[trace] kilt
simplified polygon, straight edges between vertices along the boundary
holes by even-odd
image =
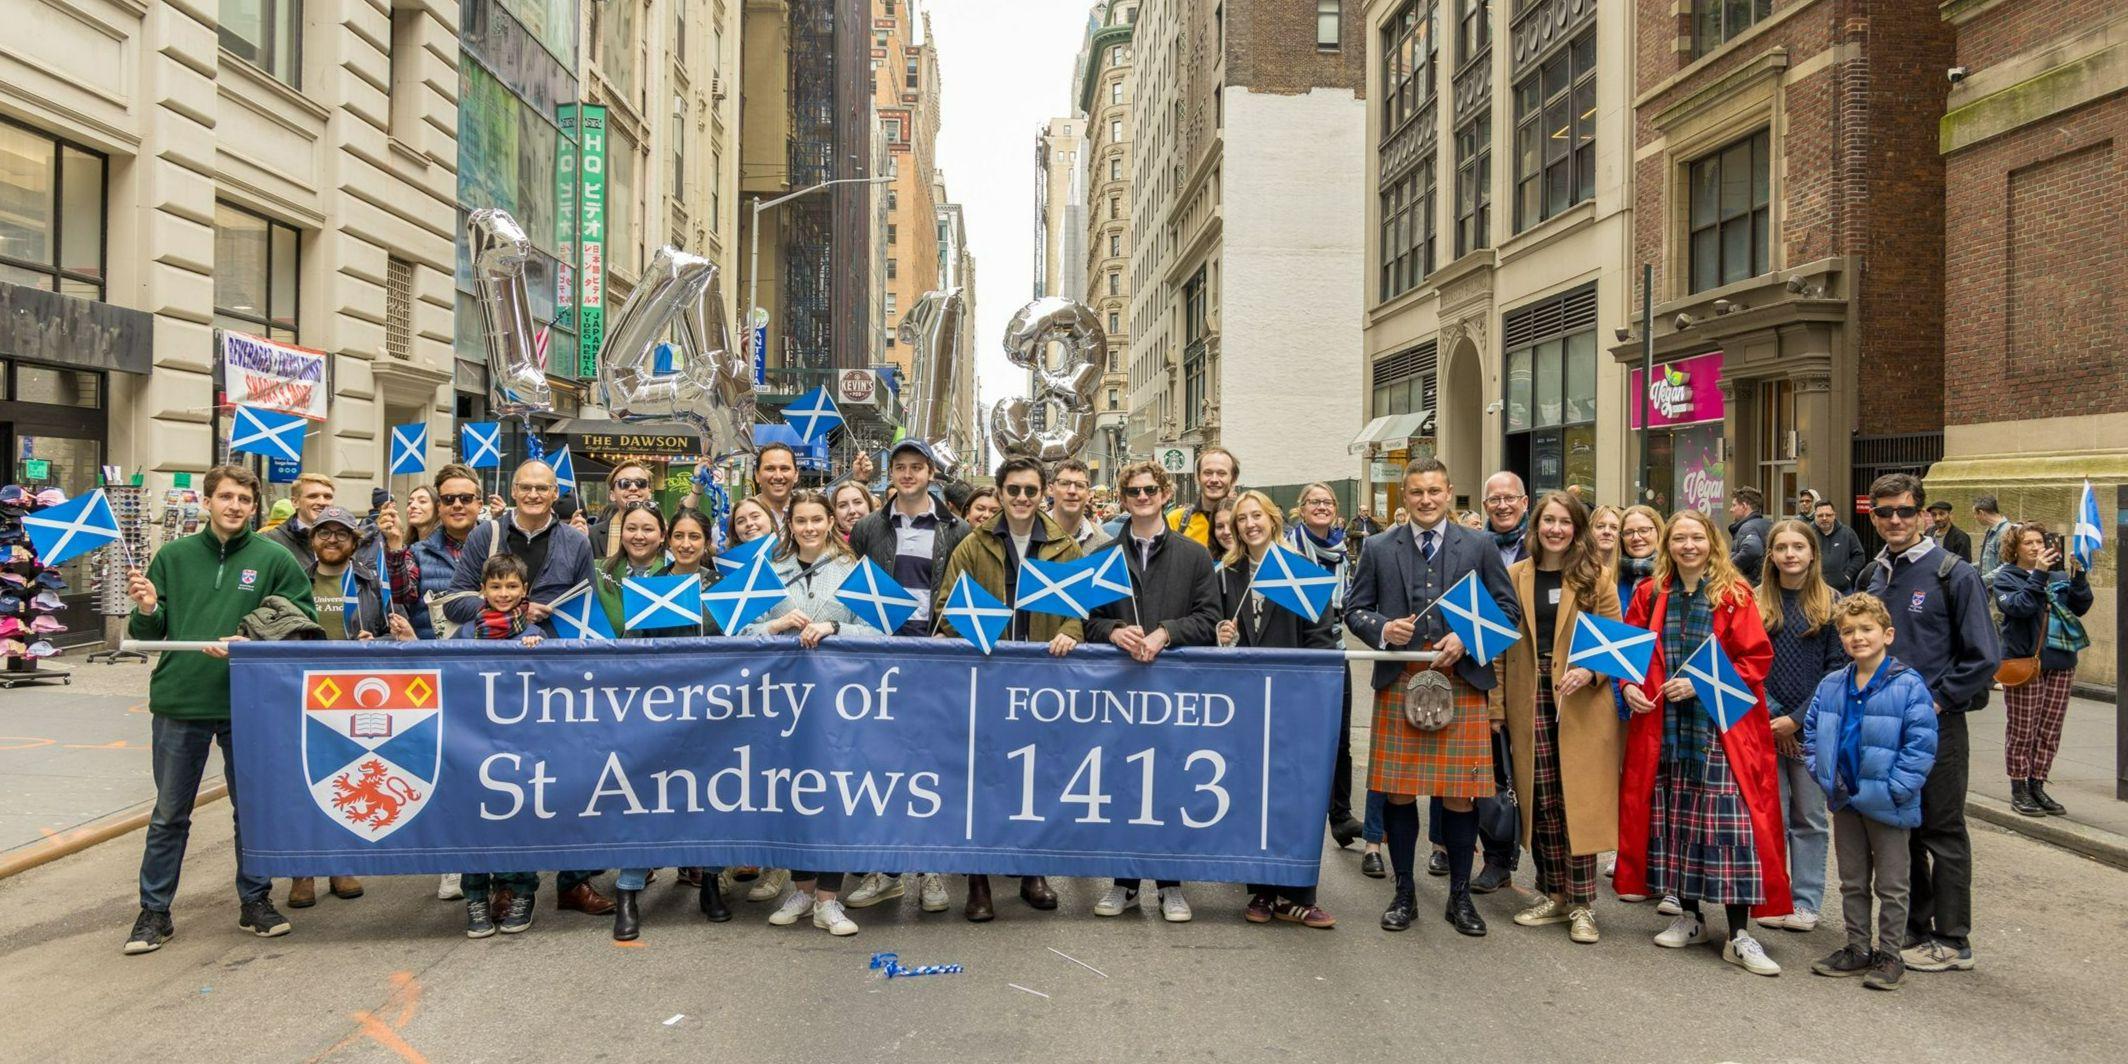
[[[1720,904],[1760,905],[1766,901],[1766,889],[1756,853],[1749,810],[1729,766],[1719,737],[1710,739],[1696,763],[1658,762],[1651,800],[1647,872],[1649,892]]]
[[[1495,792],[1488,702],[1486,695],[1448,672],[1457,716],[1446,728],[1430,732],[1413,728],[1404,718],[1404,683],[1425,664],[1408,663],[1394,684],[1375,692],[1367,788],[1386,794],[1459,798],[1491,797]]]

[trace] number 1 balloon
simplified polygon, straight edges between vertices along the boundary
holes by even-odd
[[[913,394],[907,428],[909,435],[925,442],[944,466],[941,472],[951,475],[958,463],[950,445],[950,415],[954,397],[959,358],[959,342],[965,305],[962,288],[929,291],[918,299],[898,326],[899,341],[913,351],[912,364]]]
[[[468,221],[468,242],[480,305],[486,325],[486,349],[496,415],[522,417],[551,410],[552,397],[543,366],[539,363],[534,336],[535,327],[524,277],[533,250],[522,228],[507,212],[497,209],[473,210]]]

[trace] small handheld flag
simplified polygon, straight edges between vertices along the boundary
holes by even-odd
[[[701,594],[702,603],[716,621],[720,631],[727,635],[736,635],[777,605],[787,594],[785,586],[774,570],[766,554],[762,553],[755,556],[741,572],[726,575]]]
[[[1582,611],[1577,616],[1567,660],[1568,665],[1586,668],[1596,673],[1632,683],[1643,683],[1655,648],[1655,632]]]
[[[1757,705],[1756,696],[1736,671],[1716,639],[1711,636],[1687,660],[1680,672],[1690,680],[1700,704],[1720,732],[1727,732]]]
[[[501,463],[501,427],[499,422],[464,423],[460,429],[460,456],[467,466],[474,469],[497,468]]]
[[[391,442],[389,470],[392,475],[417,475],[426,471],[426,454],[428,447],[428,425],[424,422],[395,426],[390,427]]]
[[[1254,573],[1250,586],[1271,602],[1302,617],[1311,623],[1319,623],[1337,590],[1338,579],[1332,571],[1323,568],[1280,543],[1274,543]]]
[[[765,557],[773,552],[776,536],[771,534],[730,549],[713,557],[713,564],[720,578],[743,571],[750,566],[757,557]]]
[[[661,577],[630,577],[623,580],[624,630],[636,630],[700,625],[702,617],[703,599],[698,575],[687,574]]]
[[[1489,664],[1495,657],[1521,638],[1521,631],[1512,625],[1483,585],[1476,571],[1471,571],[1437,601],[1444,621],[1464,645],[1470,657],[1480,665]]]
[[[2088,572],[2095,554],[2105,545],[2099,508],[2092,484],[2087,479],[2083,486],[2072,536],[2071,552],[2080,567]]]
[[[348,639],[356,638],[360,630],[360,593],[355,574],[355,565],[349,561],[341,576],[340,587],[342,599],[342,617],[345,634]]]
[[[990,654],[1013,616],[1013,611],[975,582],[968,573],[962,572],[949,594],[942,616],[953,625],[955,631],[986,655]]]
[[[610,620],[598,602],[590,584],[579,585],[554,603],[549,618],[558,638],[565,639],[611,641],[616,639]]]
[[[569,495],[576,491],[577,485],[572,456],[566,444],[549,463],[554,473],[559,495]]]
[[[307,433],[307,421],[299,416],[254,406],[237,406],[233,415],[229,447],[230,453],[251,453],[299,462]]]
[[[19,519],[42,565],[49,567],[59,565],[86,552],[121,540],[120,529],[104,492],[100,488],[67,502],[28,513]]]
[[[1044,562],[1029,558],[1022,559],[1019,571],[1014,609],[1082,619],[1087,618],[1090,608],[1081,601],[1083,594],[1082,586],[1091,580],[1094,571],[1077,562]]]
[[[836,598],[860,617],[883,633],[894,633],[920,610],[921,604],[917,597],[897,583],[879,566],[868,557],[862,559],[838,589]]]
[[[1131,597],[1134,593],[1123,548],[1116,546],[1090,556],[1077,564],[1087,573],[1086,583],[1075,596],[1081,604],[1090,609]]]
[[[844,420],[825,387],[817,387],[793,400],[783,411],[784,418],[807,444],[824,439],[834,429],[843,425]]]

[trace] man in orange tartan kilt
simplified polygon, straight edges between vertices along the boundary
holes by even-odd
[[[1487,927],[1470,900],[1469,883],[1478,826],[1472,800],[1492,793],[1494,783],[1487,693],[1497,685],[1495,669],[1472,659],[1433,604],[1473,571],[1511,625],[1520,624],[1520,606],[1499,553],[1488,537],[1450,521],[1453,488],[1445,465],[1428,457],[1407,464],[1402,486],[1409,522],[1367,539],[1346,604],[1346,626],[1370,645],[1383,650],[1435,650],[1440,656],[1431,666],[1407,662],[1377,662],[1372,679],[1375,696],[1368,786],[1388,796],[1383,815],[1385,840],[1395,874],[1395,895],[1380,923],[1389,932],[1409,929],[1415,906],[1414,864],[1419,830],[1417,797],[1441,797],[1451,889],[1443,918],[1464,935],[1483,936]],[[1444,729],[1423,732],[1407,722],[1404,711],[1405,689],[1411,678],[1429,667],[1445,674],[1453,691],[1454,717]]]

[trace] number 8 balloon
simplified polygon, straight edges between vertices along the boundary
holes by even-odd
[[[1046,463],[1071,458],[1090,441],[1095,423],[1094,398],[1106,360],[1106,337],[1094,312],[1085,305],[1063,297],[1043,297],[1020,309],[1008,323],[1004,343],[1009,360],[1034,374],[1036,392],[1030,397],[1012,397],[994,405],[990,422],[993,441],[1007,455],[1031,457]],[[1062,344],[1064,355],[1061,366],[1051,366],[1044,353],[1051,342]],[[1037,432],[1031,428],[1032,410],[1047,407],[1047,428]]]

